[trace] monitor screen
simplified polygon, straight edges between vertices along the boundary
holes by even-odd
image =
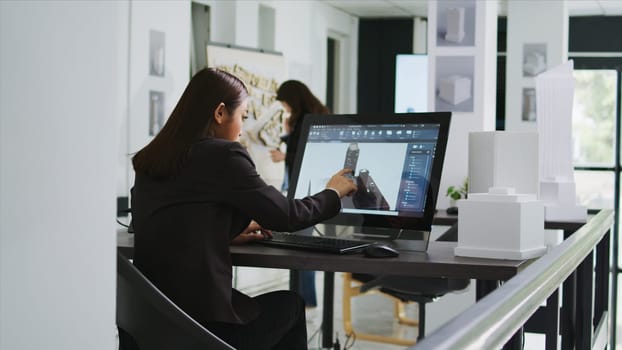
[[[340,169],[348,168],[353,170],[352,180],[357,182],[358,190],[352,196],[343,198],[341,213],[327,223],[356,226],[421,230],[430,230],[434,213],[449,128],[450,112],[416,113],[375,116],[349,115],[311,115],[304,118],[298,150],[292,171],[292,182],[289,189],[289,198],[301,198],[323,190],[330,177]]]

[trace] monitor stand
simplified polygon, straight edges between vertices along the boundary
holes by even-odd
[[[423,252],[427,251],[430,235],[430,231],[423,231],[402,229],[390,228],[364,227],[355,227],[352,236],[361,240],[380,241],[389,241],[393,247],[401,251],[410,251]]]

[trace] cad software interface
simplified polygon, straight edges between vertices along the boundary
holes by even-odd
[[[295,192],[295,198],[301,198],[318,192],[324,189],[331,175],[344,168],[353,169],[353,180],[357,183],[358,189],[356,193],[342,200],[342,212],[356,214],[422,216],[424,211],[432,167],[440,128],[440,124],[377,124],[373,125],[311,125],[305,147]]]

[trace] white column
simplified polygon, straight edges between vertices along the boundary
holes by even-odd
[[[545,70],[561,64],[567,60],[568,44],[568,12],[566,0],[550,1],[538,1],[536,5],[532,0],[513,0],[508,2],[507,9],[507,57],[506,80],[506,131],[536,131],[537,112],[533,113],[535,108],[534,97],[535,82],[534,76]]]
[[[451,185],[461,185],[468,173],[468,134],[473,131],[489,131],[495,129],[496,71],[497,1],[428,1],[428,39],[429,73],[428,84],[430,93],[428,103],[431,111],[437,106],[438,89],[437,80],[451,72],[451,66],[454,62],[469,67],[456,72],[471,78],[471,100],[465,102],[466,108],[462,105],[456,105],[453,110],[449,138],[440,187],[437,208],[447,208],[449,201],[445,194],[447,187]],[[451,293],[443,297],[437,302],[428,305],[429,310],[426,317],[429,333],[455,316],[468,305],[475,302],[474,288],[470,287],[466,293],[458,294]],[[465,7],[465,17],[464,24],[465,36],[461,44],[444,41],[444,33],[446,26],[447,9],[452,7]]]
[[[497,13],[498,5],[496,1],[471,1],[431,1],[428,5],[428,24],[429,88],[430,94],[428,103],[430,110],[443,111],[452,111],[452,121],[437,205],[440,208],[446,208],[450,202],[444,194],[448,186],[462,184],[468,172],[468,134],[473,131],[489,131],[495,129],[496,81],[496,59]],[[470,80],[470,98],[454,106],[439,98],[439,85],[441,80],[454,74]],[[450,8],[464,8],[464,20],[462,24],[465,37],[458,43],[445,39],[448,17],[452,18]]]
[[[109,350],[115,348],[116,225],[115,220],[115,186],[119,138],[118,123],[126,113],[129,6],[128,1],[94,1],[90,2],[60,1],[0,1],[0,185],[0,349],[20,349]]]

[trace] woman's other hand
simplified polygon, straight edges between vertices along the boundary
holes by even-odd
[[[284,153],[278,149],[275,149],[270,151],[270,155],[273,162],[277,163],[285,160],[285,153]]]
[[[348,196],[356,192],[357,188],[356,184],[351,175],[353,171],[350,169],[343,169],[331,177],[326,186],[326,188],[330,188],[336,190],[338,193],[340,198],[343,198],[344,196]]]
[[[262,240],[268,237],[272,237],[272,234],[270,230],[266,230],[262,228],[259,224],[252,220],[246,229],[232,240],[230,243],[236,245],[248,243],[253,241]]]

